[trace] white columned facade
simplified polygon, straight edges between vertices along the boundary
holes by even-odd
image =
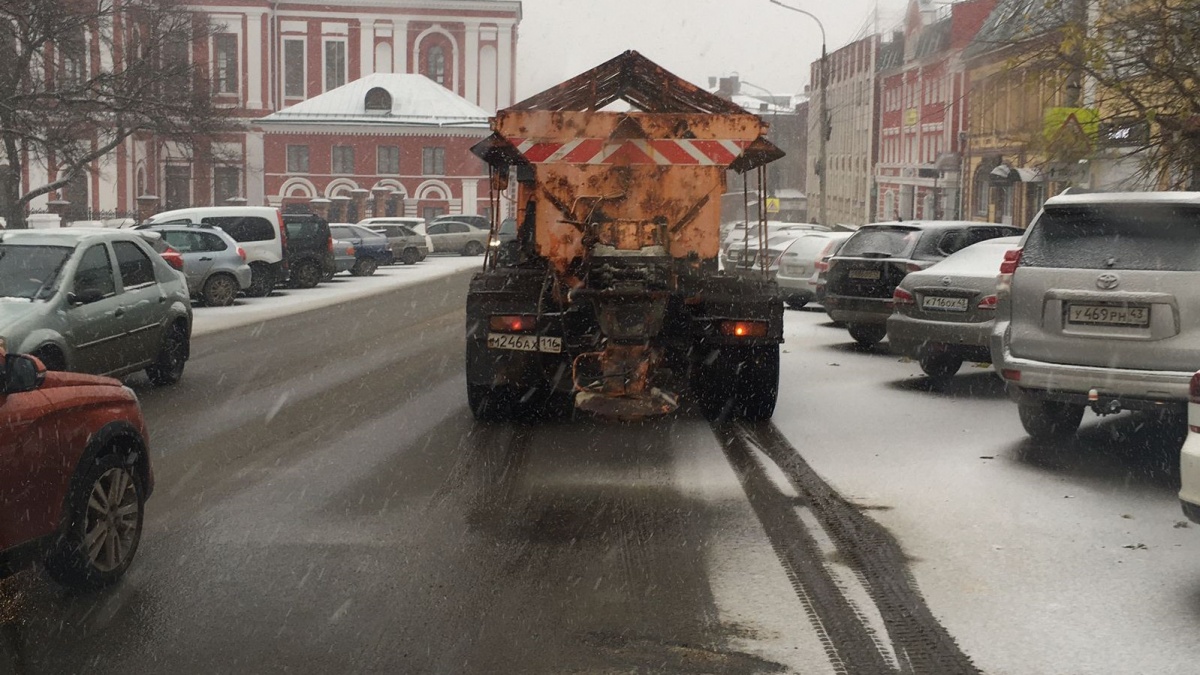
[[[514,102],[512,89],[513,67],[513,44],[512,35],[514,26],[510,23],[501,23],[499,27],[498,44],[498,58],[499,66],[497,70],[497,108],[504,108],[509,106]]]
[[[479,183],[478,179],[472,178],[466,178],[461,180],[461,186],[462,202],[461,211],[463,215],[476,215],[478,212],[478,187]]]
[[[404,74],[408,73],[408,20],[393,20],[393,53],[394,65],[393,72],[399,74]]]
[[[247,17],[245,42],[247,55],[247,107],[252,110],[260,110],[264,108],[263,55],[263,48],[262,37],[264,29],[265,12],[247,9]]]
[[[375,72],[374,53],[374,47],[375,37],[374,24],[375,18],[367,16],[360,19],[360,44],[359,67],[359,78]]]
[[[479,89],[478,85],[479,71],[479,22],[465,22],[465,43],[463,51],[463,55],[465,66],[465,84],[463,97],[475,104],[479,105]]]
[[[244,162],[245,166],[245,185],[247,205],[266,205],[264,194],[265,186],[265,158],[263,133],[259,131],[251,131],[246,134]]]

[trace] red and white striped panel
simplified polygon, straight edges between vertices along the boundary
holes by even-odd
[[[578,139],[564,142],[514,138],[509,140],[526,159],[533,163],[558,163],[600,165],[624,165],[639,164],[707,166],[728,166],[750,145],[750,141],[734,140],[664,139],[634,139],[618,141],[592,138]]]

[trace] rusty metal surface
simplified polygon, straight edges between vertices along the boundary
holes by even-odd
[[[598,110],[617,100],[625,100],[643,111],[656,113],[685,112],[716,114],[739,114],[745,112],[740,106],[702,89],[662,68],[637,52],[631,50],[554,87],[515,104],[509,109],[526,111],[539,110]]]

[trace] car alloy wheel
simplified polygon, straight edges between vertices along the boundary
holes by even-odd
[[[203,291],[203,298],[206,305],[213,307],[222,307],[232,305],[239,290],[236,280],[227,274],[217,274],[210,277],[205,283]]]
[[[467,256],[476,256],[481,255],[484,251],[484,246],[476,241],[469,241],[465,247],[463,254]]]
[[[84,550],[90,565],[101,572],[111,572],[121,567],[132,553],[140,530],[139,513],[141,506],[133,477],[126,467],[108,469],[94,482],[88,502],[84,528]]]

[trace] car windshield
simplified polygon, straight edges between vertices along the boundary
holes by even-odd
[[[69,259],[74,249],[67,246],[43,245],[24,245],[0,243],[0,300],[5,298],[26,299],[45,299],[50,295],[64,266]]]
[[[1059,267],[1093,269],[1128,269],[1162,271],[1200,271],[1200,208],[1192,206],[1164,205],[1102,205],[1083,208],[1058,207],[1046,210],[1031,231],[1022,256],[1022,264],[1037,267]]]
[[[454,675],[1200,675],[1200,0],[548,0],[150,1],[6,0],[0,4],[0,419],[0,675],[248,673]],[[170,233],[156,242],[110,226],[129,222]],[[75,251],[17,246],[84,242]]]
[[[920,230],[906,227],[873,227],[860,230],[848,239],[838,252],[839,256],[852,256],[890,258],[903,258],[911,254],[920,236]]]

